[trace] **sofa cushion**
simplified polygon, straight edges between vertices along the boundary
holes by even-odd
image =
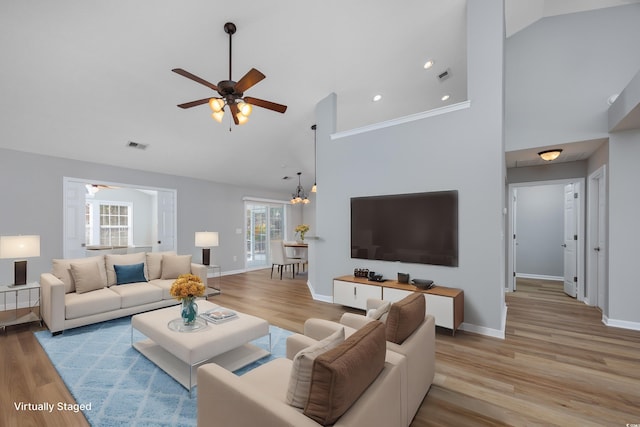
[[[114,265],[129,265],[143,263],[146,265],[146,255],[143,251],[139,253],[125,254],[109,254],[105,255],[105,262],[107,277],[107,285],[110,286],[116,285],[117,281]]]
[[[124,265],[114,265],[114,269],[116,274],[116,284],[119,285],[142,282],[146,282],[147,280],[145,276],[144,267],[144,263],[138,263],[140,264]]]
[[[106,287],[107,282],[107,277],[106,273],[104,255],[91,257],[74,259],[53,259],[53,263],[52,274],[62,281],[65,285],[65,293],[75,292],[75,283],[71,274],[70,265],[73,263],[84,263],[97,262],[100,269],[101,279]]]
[[[121,297],[108,288],[104,288],[90,292],[82,293],[73,292],[65,295],[65,319],[73,319],[106,312],[121,309]]]
[[[147,272],[147,276],[148,280],[160,279],[162,270],[162,259],[163,255],[176,255],[176,251],[166,251],[162,252],[152,252],[146,253]]]
[[[74,282],[76,293],[83,293],[104,288],[105,284],[97,262],[86,262],[84,263],[72,263],[70,266],[71,276]]]
[[[291,371],[286,400],[289,405],[300,408],[304,408],[308,400],[311,381],[311,376],[313,369],[313,363],[316,357],[321,354],[343,342],[345,338],[345,334],[344,327],[342,327],[326,338],[298,352],[293,359],[293,366]]]
[[[392,304],[389,311],[386,323],[386,339],[392,343],[400,344],[416,330],[424,320],[425,316],[425,299],[423,293],[414,292],[401,300]]]
[[[162,289],[162,299],[166,300],[170,299],[174,299],[170,292],[171,287],[175,280],[173,279],[154,279],[149,281],[150,284],[159,288]]]
[[[308,402],[303,413],[322,425],[330,425],[335,423],[353,404],[377,377],[384,367],[386,352],[385,325],[378,321],[371,321],[336,347],[317,356],[314,362]]]
[[[122,286],[115,286],[108,288],[117,294],[121,297],[121,308],[127,308],[155,302],[162,300],[162,289],[145,282],[141,283],[133,283]]]
[[[185,274],[189,274],[191,271],[191,255],[163,255],[162,260],[162,268],[161,279],[177,279],[180,275]]]

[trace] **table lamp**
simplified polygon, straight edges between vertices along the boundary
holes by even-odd
[[[203,248],[202,251],[202,265],[210,265],[210,247],[217,247],[219,243],[218,232],[195,232],[195,246]]]
[[[0,236],[0,258],[5,259],[18,259],[14,264],[14,285],[25,285],[27,278],[27,261],[21,258],[40,257],[40,235],[21,235],[19,236]]]

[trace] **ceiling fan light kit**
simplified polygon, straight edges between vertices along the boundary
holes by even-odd
[[[282,113],[286,112],[287,106],[256,98],[244,96],[244,92],[267,77],[256,69],[252,68],[237,82],[232,80],[232,36],[236,31],[236,25],[228,21],[224,26],[224,30],[229,36],[229,79],[220,81],[215,85],[181,68],[176,68],[172,71],[216,91],[220,97],[205,98],[177,105],[178,107],[185,109],[208,103],[212,111],[212,118],[218,122],[222,122],[226,106],[229,106],[235,125],[241,125],[247,122],[252,110],[252,105]]]

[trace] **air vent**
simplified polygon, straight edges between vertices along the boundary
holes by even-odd
[[[144,150],[147,148],[148,144],[143,144],[132,141],[128,141],[127,146],[131,148],[135,148],[137,149]]]
[[[448,68],[438,74],[438,78],[441,82],[447,79],[451,76],[451,70]]]

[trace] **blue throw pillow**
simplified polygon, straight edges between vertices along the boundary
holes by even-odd
[[[144,274],[144,263],[138,263],[140,264],[124,265],[114,265],[116,276],[116,284],[119,285],[131,283],[148,282]]]

